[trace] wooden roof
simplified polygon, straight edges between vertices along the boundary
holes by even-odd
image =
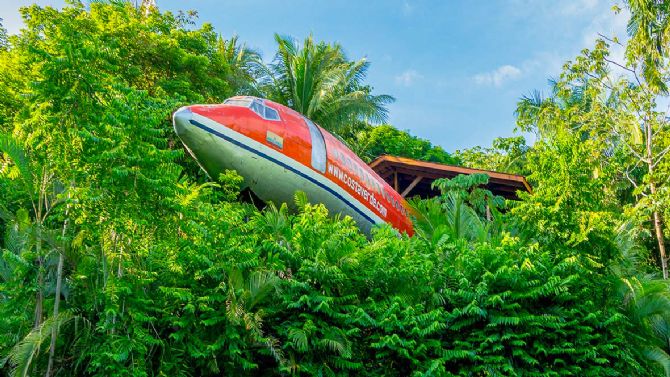
[[[482,173],[489,175],[489,182],[485,187],[494,194],[502,196],[508,199],[518,200],[516,191],[523,191],[532,192],[531,187],[523,176],[451,165],[429,162],[387,155],[382,155],[370,163],[370,167],[404,197],[420,196],[424,198],[438,195],[440,191],[431,189],[432,181],[441,178],[452,178],[460,174],[469,174]]]

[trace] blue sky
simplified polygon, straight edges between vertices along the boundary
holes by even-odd
[[[368,80],[377,93],[391,94],[397,101],[390,106],[390,123],[452,151],[477,145],[488,146],[496,136],[511,136],[514,132],[514,111],[518,99],[536,89],[546,91],[548,79],[558,75],[564,62],[576,56],[583,48],[591,46],[599,33],[624,37],[627,14],[614,15],[611,10],[613,2],[602,0],[476,0],[472,1],[372,0],[367,1],[267,0],[211,0],[181,1],[157,0],[158,7],[163,10],[195,9],[199,14],[199,22],[210,22],[225,38],[237,33],[247,45],[260,51],[266,60],[270,60],[275,52],[274,32],[302,39],[311,33],[316,39],[341,43],[350,59],[367,58],[371,63]],[[0,3],[0,15],[6,28],[16,34],[21,24],[17,8],[32,2],[5,0]],[[38,0],[37,4],[61,6],[63,2],[56,0]]]

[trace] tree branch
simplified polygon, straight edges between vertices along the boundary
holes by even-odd
[[[601,33],[597,33],[600,37],[610,42],[618,45],[622,47],[625,47],[622,43],[611,38]]]
[[[638,184],[630,177],[629,172],[627,169],[624,173],[625,175],[625,176],[634,187],[635,188],[637,189],[638,188]],[[643,192],[640,193],[644,196],[648,196]]]
[[[661,151],[656,159],[656,161],[652,163],[652,168],[655,168],[658,163],[660,163],[663,158],[670,150],[670,146],[668,146],[662,151]]]
[[[639,185],[631,178],[629,174],[638,167],[641,162],[641,161],[638,160],[634,166],[632,168],[628,169],[625,170],[624,173],[625,176],[629,181],[636,189],[639,188]],[[646,197],[648,195],[643,192],[640,192],[640,194]]]

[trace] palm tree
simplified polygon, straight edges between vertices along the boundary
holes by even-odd
[[[666,376],[670,376],[670,356],[668,352],[668,342],[670,338],[670,291],[666,281],[653,279],[648,276],[627,278],[622,277],[618,285],[617,296],[621,301],[621,311],[628,321],[629,326],[627,328],[626,337],[630,342],[640,345],[632,348],[639,360],[647,360],[663,368]]]
[[[520,129],[525,132],[535,132],[538,137],[545,138],[552,136],[558,131],[555,123],[547,122],[544,118],[551,118],[547,115],[559,116],[558,111],[564,111],[568,109],[573,109],[584,113],[589,111],[593,105],[593,99],[589,97],[585,94],[588,89],[590,84],[588,80],[580,83],[576,83],[563,91],[558,81],[550,80],[551,92],[550,96],[544,97],[540,91],[534,91],[529,94],[522,97],[517,104],[517,108],[515,112]],[[583,125],[579,123],[566,124],[570,131],[578,131]]]
[[[259,94],[256,88],[256,79],[265,72],[260,53],[248,47],[244,44],[239,44],[238,36],[236,34],[227,40],[220,37],[217,44],[217,51],[230,68],[231,72],[229,78],[229,82],[235,87],[235,91],[239,94],[247,94],[254,95]]]
[[[640,228],[634,225],[633,221],[625,221],[617,230],[615,244],[621,255],[621,261],[609,267],[615,279],[614,299],[619,302],[619,309],[627,321],[626,332],[626,338],[637,347],[631,347],[638,360],[646,360],[663,369],[665,376],[670,376],[670,286],[666,280],[659,279],[653,274],[646,273],[649,267],[647,263],[648,251],[638,243]]]
[[[388,117],[387,105],[395,100],[390,95],[373,95],[371,87],[363,83],[370,64],[364,58],[356,61],[348,61],[340,45],[336,43],[315,42],[312,36],[307,37],[301,47],[290,37],[274,35],[279,48],[274,60],[266,69],[261,89],[265,97],[286,105],[303,114],[327,129],[335,131],[352,122],[363,119],[375,123],[385,122]]]

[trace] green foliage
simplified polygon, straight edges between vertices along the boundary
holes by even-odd
[[[432,145],[429,141],[414,136],[405,131],[399,130],[390,125],[369,126],[362,124],[354,124],[354,125],[342,130],[340,134],[353,150],[364,159],[368,161],[385,154],[406,157],[420,160],[458,165],[460,161],[442,149],[441,147]]]
[[[264,210],[236,201],[242,177],[229,170],[209,183],[170,133],[170,113],[183,103],[219,101],[232,94],[262,89],[353,140],[366,154],[389,153],[453,164],[455,158],[429,143],[387,126],[357,128],[364,117],[382,121],[389,97],[373,95],[363,81],[367,62],[346,60],[339,45],[306,41],[302,48],[286,38],[277,38],[280,50],[272,70],[259,77],[258,55],[233,38],[225,41],[207,25],[195,29],[189,16],[151,11],[145,14],[126,2],[91,3],[88,10],[78,3],[59,10],[34,6],[22,10],[27,27],[0,51],[0,336],[1,374],[46,375],[50,350],[54,351],[52,375],[97,376],[331,375],[408,376],[580,375],[589,376],[653,376],[668,370],[668,284],[645,276],[650,267],[638,239],[645,230],[636,221],[623,230],[617,167],[621,161],[604,161],[609,139],[589,129],[608,108],[591,114],[592,103],[551,100],[520,112],[520,123],[546,130],[544,138],[531,148],[518,139],[499,140],[493,149],[460,154],[467,161],[485,161],[480,152],[497,154],[492,167],[511,166],[531,173],[535,191],[513,206],[480,187],[489,179],[481,174],[435,182],[442,194],[433,200],[415,202],[416,236],[399,235],[388,226],[377,227],[370,238],[361,234],[351,218],[331,217],[322,205],[308,203],[305,195],[297,192],[292,212],[286,203],[270,204]],[[62,288],[57,292],[57,260],[63,256]],[[60,297],[61,312],[52,315],[56,297]],[[586,126],[578,132],[565,131],[578,123]],[[45,340],[57,333],[53,349]]]
[[[218,38],[217,52],[222,55],[231,72],[228,78],[232,85],[237,88],[237,94],[258,94],[256,87],[257,83],[256,77],[260,76],[264,70],[262,60],[259,52],[249,48],[245,44],[240,45],[238,36],[236,35],[227,40],[220,37]]]
[[[494,231],[501,225],[499,221],[485,222],[482,218],[495,216],[497,221],[500,217],[498,210],[504,205],[503,198],[494,196],[488,191],[477,187],[488,183],[488,176],[481,174],[472,175],[460,175],[450,180],[446,179],[441,179],[434,181],[433,186],[441,191],[441,197],[426,200],[414,199],[410,202],[415,214],[414,222],[416,231],[419,236],[430,241],[432,247],[438,247],[446,242],[459,242],[459,240],[478,241],[485,241],[494,235]]]
[[[527,178],[536,183],[532,195],[524,194],[525,200],[513,208],[514,219],[525,233],[550,244],[563,245],[580,245],[586,242],[590,244],[587,248],[592,254],[609,261],[613,256],[609,255],[614,241],[613,231],[618,219],[615,193],[607,187],[610,177],[601,170],[601,160],[596,148],[588,141],[582,141],[579,136],[566,133],[558,135],[549,142],[538,142],[528,158],[534,172]]]
[[[625,6],[630,10],[631,16],[628,22],[627,29],[631,37],[626,49],[626,58],[628,63],[640,63],[644,78],[655,91],[667,93],[667,84],[662,74],[666,68],[668,53],[668,44],[670,40],[670,25],[668,21],[670,10],[668,3],[645,0],[630,0],[625,2]]]
[[[267,69],[260,90],[268,98],[286,105],[303,114],[328,130],[336,131],[357,121],[364,120],[381,123],[387,120],[388,112],[386,105],[394,101],[393,97],[386,95],[372,95],[372,88],[363,83],[370,63],[363,59],[349,62],[340,45],[314,41],[312,36],[307,37],[301,46],[291,37],[275,34],[278,50],[273,62]]]
[[[527,154],[530,148],[526,143],[525,137],[520,136],[505,138],[495,138],[490,148],[475,147],[461,151],[457,151],[456,155],[462,162],[464,166],[486,170],[525,175],[529,174],[528,169]]]

